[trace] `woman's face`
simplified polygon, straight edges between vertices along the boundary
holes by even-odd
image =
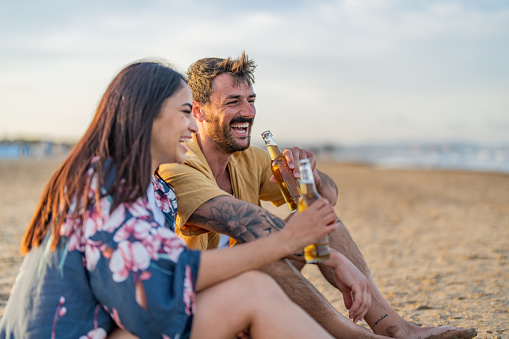
[[[172,96],[168,98],[163,102],[159,116],[153,122],[151,141],[151,146],[152,168],[155,171],[160,164],[176,162],[183,163],[185,159],[185,154],[188,148],[183,143],[187,142],[191,137],[191,133],[197,132],[197,126],[192,114],[192,93],[186,83],[182,82],[182,87]]]

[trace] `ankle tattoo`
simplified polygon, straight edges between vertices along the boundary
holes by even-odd
[[[386,314],[384,315],[377,320],[374,324],[374,326],[378,325],[380,322],[388,316],[388,314]]]

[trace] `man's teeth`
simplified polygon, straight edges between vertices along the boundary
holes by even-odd
[[[249,123],[240,123],[236,124],[232,124],[233,129],[234,128],[238,128],[247,129],[249,127]]]

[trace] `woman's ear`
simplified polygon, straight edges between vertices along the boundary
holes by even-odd
[[[204,105],[201,103],[195,100],[193,100],[192,105],[192,113],[197,122],[201,122],[205,120],[205,117],[203,111]]]

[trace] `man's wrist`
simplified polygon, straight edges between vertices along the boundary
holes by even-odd
[[[322,265],[330,268],[334,270],[339,266],[342,259],[341,254],[335,250],[329,247],[330,254],[330,258],[324,261],[318,263],[318,266]]]
[[[295,252],[289,256],[288,257],[288,258],[299,261],[305,261],[304,252],[303,250]]]

